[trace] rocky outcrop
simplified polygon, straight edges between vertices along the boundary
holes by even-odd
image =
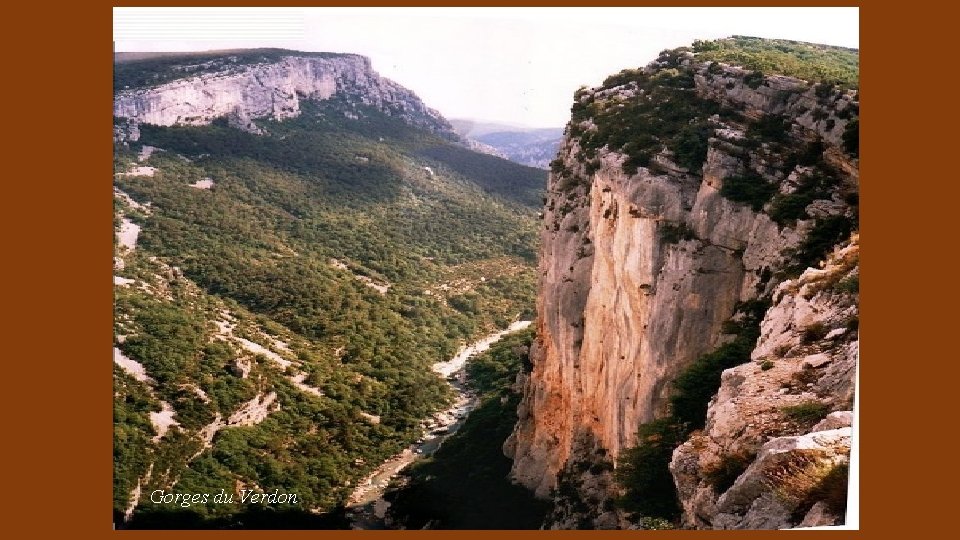
[[[302,100],[326,100],[335,96],[344,98],[352,104],[368,106],[388,115],[400,118],[412,125],[428,129],[451,139],[456,138],[449,123],[436,111],[427,107],[413,92],[388,79],[379,76],[372,68],[369,58],[356,55],[297,56],[293,53],[276,61],[242,65],[232,64],[228,58],[208,65],[198,74],[178,79],[150,88],[118,89],[114,97],[114,116],[125,121],[117,124],[114,136],[137,140],[136,124],[173,125],[205,125],[218,118],[226,117],[230,125],[256,133],[262,132],[254,120],[265,118],[280,120],[300,116]]]
[[[708,411],[707,426],[675,451],[671,465],[688,526],[700,528],[782,528],[813,524],[832,525],[843,522],[842,501],[830,500],[831,508],[821,499],[829,494],[817,492],[827,475],[849,462],[855,370],[859,352],[857,301],[847,285],[859,274],[859,244],[856,235],[847,246],[835,251],[823,269],[808,269],[800,278],[783,282],[774,293],[775,304],[767,313],[761,326],[763,332],[752,354],[752,362],[724,371],[720,389]],[[717,485],[715,472],[739,461],[740,469],[729,474],[736,479],[732,486]],[[816,505],[817,518],[806,518]]]
[[[541,240],[537,338],[532,349],[533,371],[526,383],[517,426],[503,449],[514,461],[512,477],[542,497],[562,496],[558,479],[576,475],[581,500],[598,500],[600,509],[615,489],[608,481],[589,481],[590,465],[616,460],[622,450],[632,445],[639,425],[667,415],[674,379],[696,359],[729,339],[722,330],[743,302],[774,296],[774,306],[764,319],[763,336],[754,355],[765,362],[782,343],[786,326],[827,318],[836,339],[841,339],[839,319],[852,316],[848,311],[825,312],[823,306],[842,300],[787,294],[791,286],[804,286],[811,270],[799,281],[777,285],[800,251],[811,249],[809,239],[824,217],[855,218],[856,210],[847,194],[857,191],[856,161],[839,149],[843,107],[855,107],[852,95],[817,100],[814,85],[784,77],[769,77],[756,89],[744,82],[747,72],[738,68],[697,63],[689,53],[672,65],[648,65],[643,74],[656,80],[661,71],[692,73],[692,93],[739,114],[710,118],[706,155],[701,170],[685,169],[666,144],[643,166],[633,166],[619,149],[588,147],[605,128],[590,118],[572,121],[549,179]],[[806,357],[821,352],[795,346],[788,361],[782,353],[768,372],[754,362],[737,368],[773,377],[794,372],[810,361],[820,377],[794,394],[784,394],[774,380],[753,380],[736,370],[725,373],[721,397],[711,408],[711,425],[734,432],[736,420],[754,423],[760,407],[725,411],[726,399],[744,405],[742,384],[756,390],[772,423],[782,427],[780,408],[819,395],[842,396],[823,403],[832,409],[849,409],[856,344],[825,352],[827,359]],[[826,149],[816,158],[836,175],[837,182],[815,196],[800,220],[772,219],[770,198],[758,205],[745,204],[722,195],[725,182],[752,174],[782,198],[801,189],[814,169],[792,162],[785,154],[816,140]],[[654,99],[654,93],[626,84],[579,91],[577,100],[596,110],[614,111],[630,100]],[[758,139],[750,126],[769,115],[784,117],[786,134],[778,143]],[[679,459],[676,476],[687,492],[683,502],[688,514],[698,512],[702,479],[681,482],[680,476],[690,465]],[[754,526],[744,506],[732,505],[725,526]],[[594,509],[594,527],[618,524],[619,516]],[[758,427],[752,455],[761,455],[769,429]],[[771,455],[784,452],[789,443],[781,441],[766,450]],[[689,518],[691,526],[716,526],[711,520]],[[843,448],[832,443],[831,460],[838,461]],[[822,119],[837,117],[828,130]],[[693,442],[684,451],[698,455]],[[602,465],[596,475],[610,475]]]
[[[798,125],[819,136],[834,146],[840,146],[847,123],[859,112],[858,92],[852,91],[830,91],[821,86],[791,77],[773,75],[763,78],[762,84],[750,85],[749,80],[750,71],[738,67],[721,64],[711,69],[709,62],[699,67],[694,75],[698,91],[710,99],[739,108],[747,115],[756,118],[769,114],[788,116]],[[847,172],[857,171],[855,167]]]

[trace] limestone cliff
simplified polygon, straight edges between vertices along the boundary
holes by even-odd
[[[184,75],[159,85],[135,88],[117,88],[114,98],[114,117],[124,119],[133,124],[144,123],[165,126],[177,124],[203,125],[225,116],[236,127],[259,133],[260,129],[254,121],[263,118],[278,120],[295,117],[301,113],[302,100],[326,100],[336,96],[342,98],[350,104],[370,106],[383,113],[400,118],[413,125],[425,128],[452,139],[456,138],[451,126],[438,112],[427,107],[413,92],[390,80],[382,77],[373,70],[369,59],[359,55],[331,53],[320,55],[290,51],[286,55],[253,63],[239,62],[229,55],[199,64],[186,62],[169,67]],[[117,132],[136,141],[136,132],[126,128]],[[344,115],[356,114],[346,109]]]
[[[854,93],[783,76],[764,76],[734,66],[698,60],[691,52],[671,51],[642,70],[624,71],[598,88],[578,90],[563,146],[551,168],[542,226],[537,338],[532,350],[533,371],[526,383],[517,426],[503,448],[514,460],[512,478],[544,497],[569,492],[568,480],[587,504],[577,519],[603,529],[628,525],[609,502],[617,493],[608,465],[635,442],[638,425],[669,415],[676,378],[701,355],[732,339],[724,327],[745,317],[745,306],[756,299],[773,300],[755,356],[763,359],[786,338],[773,337],[798,308],[780,282],[823,259],[832,246],[847,239],[856,226],[857,160],[846,147],[858,106]],[[725,373],[721,399],[711,407],[709,432],[736,437],[736,421],[750,422],[738,412],[724,425],[718,411],[735,378]],[[833,375],[816,385],[852,392],[852,349],[845,349]],[[702,482],[694,471],[682,487],[684,509],[693,514],[712,497],[700,494]],[[770,411],[792,404],[803,396],[780,394],[768,385],[760,399]],[[763,373],[768,377],[802,364],[802,355]],[[677,470],[698,469],[691,457],[676,462]],[[555,517],[554,526],[575,526],[568,516]],[[846,397],[829,402],[833,407],[850,409]],[[685,522],[694,526],[711,525],[692,517]],[[739,505],[730,515],[743,516]],[[759,370],[753,363],[741,369]]]

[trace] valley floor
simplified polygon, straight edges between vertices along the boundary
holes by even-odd
[[[476,394],[465,386],[467,360],[487,350],[504,336],[529,327],[532,321],[516,321],[507,328],[484,337],[469,345],[465,346],[449,361],[436,363],[433,367],[433,371],[446,378],[457,393],[457,399],[448,409],[433,415],[422,424],[429,432],[416,443],[387,460],[364,480],[351,495],[347,505],[353,529],[386,529],[384,521],[390,503],[384,500],[383,496],[392,480],[396,478],[402,470],[422,457],[431,456],[439,449],[446,439],[456,433],[479,403]]]

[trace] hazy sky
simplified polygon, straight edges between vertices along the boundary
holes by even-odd
[[[309,51],[351,52],[370,56],[375,70],[413,90],[429,105],[450,118],[464,117],[538,127],[563,126],[568,119],[573,92],[581,85],[599,85],[605,77],[626,68],[646,65],[660,50],[690,44],[694,39],[724,37],[735,34],[783,38],[859,48],[859,8],[383,8],[114,8],[114,36],[116,51],[190,51],[229,48],[278,47]]]

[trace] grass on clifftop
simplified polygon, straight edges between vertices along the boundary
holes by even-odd
[[[730,38],[707,41],[698,40],[693,43],[693,49],[699,61],[717,61],[734,65],[760,72],[766,75],[778,74],[795,77],[812,82],[826,82],[846,88],[857,88],[859,84],[859,50],[849,48],[778,39],[767,39],[743,36],[734,36]]]

